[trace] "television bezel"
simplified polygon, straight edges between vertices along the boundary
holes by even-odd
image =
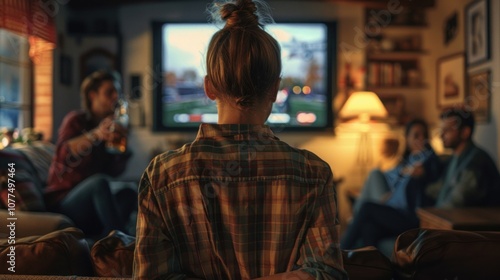
[[[336,71],[337,59],[336,55],[337,51],[337,21],[307,20],[276,20],[276,24],[324,24],[327,28],[327,46],[326,57],[327,55],[326,72],[327,77],[326,86],[327,91],[326,102],[326,118],[327,116],[326,124],[322,126],[294,126],[278,124],[270,124],[269,126],[274,130],[279,130],[279,132],[317,132],[332,131],[334,121],[333,118],[333,98],[335,94],[337,75]],[[177,21],[152,21],[152,32],[153,50],[152,55],[153,75],[153,113],[152,128],[153,132],[194,132],[198,130],[198,126],[167,126],[163,124],[162,117],[162,112],[164,107],[161,101],[163,84],[162,70],[163,52],[162,43],[163,39],[163,35],[162,31],[165,24],[204,24],[208,22],[196,21]]]

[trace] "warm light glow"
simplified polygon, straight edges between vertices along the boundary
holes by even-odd
[[[377,95],[373,92],[364,91],[362,92],[354,92],[348,99],[340,111],[338,115],[342,118],[348,118],[357,117],[363,122],[369,121],[370,117],[387,117],[388,113],[385,107]]]
[[[306,95],[310,94],[311,92],[311,88],[309,86],[305,86],[302,88],[302,92]]]
[[[292,89],[295,94],[300,94],[301,93],[301,89],[300,86],[294,86],[293,89]]]
[[[55,48],[55,44],[44,40],[38,37],[34,36],[29,36],[29,44],[30,46],[29,51],[29,55],[33,62],[36,64],[40,63],[43,58],[41,56],[47,53],[51,54],[51,51]]]

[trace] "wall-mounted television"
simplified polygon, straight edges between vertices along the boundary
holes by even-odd
[[[336,27],[335,22],[279,22],[265,27],[266,31],[275,37],[280,44],[282,55],[282,81],[271,114],[266,123],[281,132],[292,131],[315,131],[326,130],[332,127],[332,98],[335,79]],[[155,74],[154,87],[153,131],[195,131],[201,122],[210,123],[217,123],[216,103],[206,97],[203,87],[203,79],[206,74],[205,63],[205,56],[210,38],[218,29],[214,24],[208,23],[174,22],[153,22],[153,62]]]

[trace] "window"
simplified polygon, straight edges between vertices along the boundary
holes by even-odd
[[[28,127],[32,126],[31,107],[32,109],[31,84],[31,62],[29,56],[29,45],[28,38],[0,28],[0,128],[6,128],[10,129]]]

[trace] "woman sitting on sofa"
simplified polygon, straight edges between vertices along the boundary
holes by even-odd
[[[110,184],[110,176],[117,176],[123,172],[131,153],[127,152],[120,154],[110,153],[106,150],[105,143],[115,137],[126,137],[127,129],[117,125],[111,130],[113,122],[112,117],[118,98],[116,74],[103,71],[98,71],[93,73],[84,80],[81,87],[82,102],[84,110],[71,112],[65,117],[59,130],[55,156],[50,168],[48,182],[45,194],[46,203],[49,210],[61,213],[69,217],[86,235],[98,238],[108,234],[110,230],[117,229],[125,232],[126,218],[137,205],[136,199],[137,195],[135,190],[125,188],[114,196],[111,191]]]
[[[348,249],[372,245],[376,246],[380,238],[389,236],[393,233],[398,234],[407,229],[418,227],[418,219],[415,212],[415,208],[427,204],[424,193],[426,185],[438,179],[441,174],[441,165],[439,159],[429,144],[428,126],[424,120],[416,119],[407,124],[405,131],[406,147],[401,159],[395,168],[385,172],[375,169],[369,175],[360,196],[357,200],[354,209],[354,218],[345,233],[341,242],[341,248]],[[399,219],[385,219],[387,212],[394,212]]]

